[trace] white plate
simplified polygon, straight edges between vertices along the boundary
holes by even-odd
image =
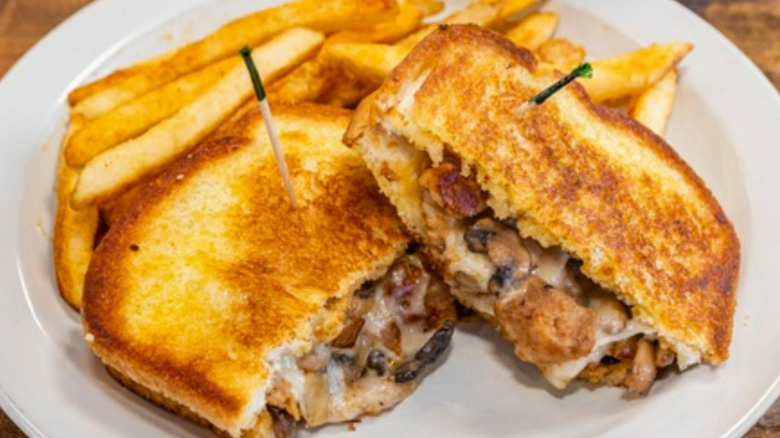
[[[731,361],[715,370],[705,366],[661,380],[646,399],[626,399],[622,390],[573,387],[565,393],[553,392],[534,369],[518,364],[507,345],[481,325],[464,325],[456,335],[453,353],[410,399],[389,414],[364,421],[350,437],[411,436],[648,436],[740,436],[769,406],[780,390],[780,326],[779,261],[775,250],[780,246],[780,158],[780,98],[758,69],[727,40],[694,15],[671,0],[554,0],[546,7],[562,13],[560,34],[585,44],[594,56],[605,56],[657,41],[686,40],[696,42],[696,52],[684,61],[681,87],[668,139],[707,182],[737,226],[744,253]],[[36,437],[208,436],[212,435],[144,402],[112,381],[83,343],[78,318],[57,296],[52,268],[50,242],[54,207],[53,184],[56,155],[66,116],[66,92],[89,77],[167,49],[208,32],[230,17],[278,2],[258,0],[102,0],[92,4],[49,35],[23,58],[0,84],[0,278],[0,405],[27,433]],[[316,436],[344,434],[344,425],[318,429]]]

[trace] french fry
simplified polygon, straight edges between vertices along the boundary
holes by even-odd
[[[98,229],[99,217],[97,208],[90,208],[77,211],[70,207],[70,197],[78,179],[78,171],[67,166],[64,157],[61,153],[58,166],[57,197],[58,202],[54,230],[54,261],[55,273],[60,294],[68,304],[76,310],[80,309],[85,275],[92,256],[95,237]],[[66,139],[82,125],[83,119],[77,116],[71,119],[71,123]]]
[[[285,30],[296,26],[305,27],[328,33],[350,28],[361,28],[366,23],[374,23],[392,18],[397,11],[397,4],[392,0],[301,0],[245,16],[228,24],[205,38],[187,45],[169,55],[115,72],[106,78],[72,92],[68,99],[74,112],[90,119],[105,113],[123,103],[134,99],[177,78],[235,54],[245,45],[254,47]]]
[[[545,63],[549,63],[559,70],[567,72],[573,69],[584,61],[586,53],[583,47],[573,43],[569,40],[564,38],[556,38],[543,43],[536,52],[539,60]]]
[[[369,83],[379,85],[392,70],[401,62],[411,49],[404,45],[395,45],[352,43],[331,44],[323,53],[327,61],[354,74]]]
[[[356,95],[353,91],[358,85],[354,78],[337,68],[324,62],[321,55],[317,58],[307,61],[268,88],[269,99],[274,102],[294,103],[308,101],[316,101],[330,90],[337,89],[341,92]],[[399,7],[399,12],[395,19],[391,21],[379,23],[362,31],[347,31],[339,32],[329,37],[325,42],[323,52],[329,45],[341,42],[393,42],[415,30],[423,20],[424,14],[414,2],[402,2]]]
[[[490,23],[490,27],[500,33],[504,34],[517,24],[521,18],[526,15],[531,7],[539,3],[539,0],[503,0],[503,4],[498,17],[494,22]]]
[[[599,104],[604,102],[617,100],[638,94],[652,84],[658,81],[680,62],[693,48],[693,44],[680,42],[649,46],[627,54],[592,62],[593,78],[580,80],[594,102]]]
[[[510,20],[516,16],[522,13],[532,6],[538,3],[540,0],[502,0],[502,6],[499,13],[499,20]]]
[[[393,48],[381,47],[372,48],[367,46],[345,46],[334,49],[334,53],[329,53],[334,44],[323,49],[323,57],[349,73],[351,80],[336,83],[335,87],[330,87],[320,101],[331,105],[342,106],[351,106],[369,94],[381,84],[385,77],[412,48],[437,28],[437,25],[428,25],[394,44]],[[468,23],[486,26],[518,13],[537,2],[537,0],[479,0],[452,14],[445,19],[441,24],[451,24]],[[350,56],[360,56],[369,55],[367,59],[351,59]],[[382,58],[384,51],[388,58]]]
[[[492,24],[499,20],[515,14],[539,1],[537,0],[480,0],[468,5],[464,8],[455,12],[443,20],[442,24],[476,24],[482,26],[487,26]],[[434,30],[436,29],[437,25],[429,25],[398,42],[397,45],[404,46],[410,48],[414,47]]]
[[[283,78],[268,87],[267,86],[268,97],[271,102],[285,103],[308,102],[316,101],[327,89],[334,86],[341,76],[341,72],[337,68],[325,64],[318,58],[316,58],[305,62]]]
[[[345,30],[332,35],[326,42],[325,45],[341,42],[362,42],[385,43],[392,43],[404,37],[417,29],[420,25],[425,16],[424,12],[418,8],[414,2],[407,2],[400,3],[398,14],[391,20],[376,23],[364,29],[358,30]]]
[[[551,39],[557,27],[559,19],[557,14],[550,12],[536,12],[529,15],[506,33],[506,37],[519,46],[524,47],[532,51],[539,49],[543,44]]]
[[[410,0],[426,17],[436,14],[440,12],[444,9],[444,3],[440,1],[432,0]]]
[[[249,98],[253,92],[252,83],[244,65],[236,65],[225,77],[208,89],[204,94],[174,115],[155,126],[142,135],[106,151],[89,161],[83,169],[71,201],[75,208],[82,208],[103,203],[136,184],[140,180],[156,171],[195,146],[213,131]],[[293,28],[253,51],[252,55],[263,78],[270,83],[314,53],[324,40],[324,34],[300,28]]]
[[[673,68],[657,82],[649,87],[635,98],[630,107],[629,112],[630,116],[647,127],[660,136],[664,135],[668,121],[672,111],[676,93],[678,77],[677,69]]]
[[[368,82],[349,73],[342,73],[344,79],[337,82],[335,86],[327,89],[318,99],[316,102],[341,108],[348,108],[358,103],[377,88],[377,84],[373,82]]]
[[[199,71],[180,78],[133,101],[123,104],[107,113],[87,122],[85,126],[74,134],[66,144],[65,155],[68,165],[80,169],[93,157],[114,146],[141,134],[154,125],[171,116],[195,99],[239,63],[239,60],[230,58],[219,62]]]

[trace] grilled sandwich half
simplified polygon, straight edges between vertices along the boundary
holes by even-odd
[[[340,143],[352,113],[318,106],[275,106],[275,115],[301,207],[292,208],[286,197],[259,111],[248,111],[220,135],[176,163],[141,191],[135,202],[103,238],[87,271],[83,301],[83,324],[86,341],[118,380],[138,393],[179,414],[231,436],[292,436],[298,422],[310,427],[344,421],[388,409],[410,394],[427,369],[448,347],[455,317],[454,302],[442,280],[427,271],[416,254],[408,253],[409,240],[393,208],[382,195],[360,157]]]
[[[680,370],[702,361],[717,364],[728,358],[741,249],[734,228],[702,180],[663,140],[621,113],[592,104],[583,88],[575,82],[542,105],[521,112],[521,105],[561,77],[560,72],[537,72],[533,55],[491,31],[469,26],[442,27],[424,41],[400,64],[376,93],[360,105],[344,140],[360,152],[409,229],[418,237],[459,300],[480,313],[514,343],[517,357],[537,365],[552,384],[561,389],[577,377],[590,382],[625,386],[638,393],[648,392],[659,370],[675,363]]]

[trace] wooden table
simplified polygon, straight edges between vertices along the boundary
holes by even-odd
[[[780,90],[780,0],[678,0],[704,17],[740,46],[762,69]],[[0,78],[20,56],[47,32],[75,11],[93,0],[0,0]],[[780,438],[780,400],[745,437],[751,438]],[[25,437],[0,410],[0,438],[20,438]]]

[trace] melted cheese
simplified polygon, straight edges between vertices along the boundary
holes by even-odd
[[[643,333],[643,329],[634,321],[630,321],[621,332],[613,335],[609,335],[599,329],[597,332],[594,347],[590,354],[582,358],[553,365],[542,367],[542,372],[546,379],[554,386],[559,389],[563,389],[573,380],[586,368],[588,364],[600,361],[613,343],[627,339],[638,334]]]

